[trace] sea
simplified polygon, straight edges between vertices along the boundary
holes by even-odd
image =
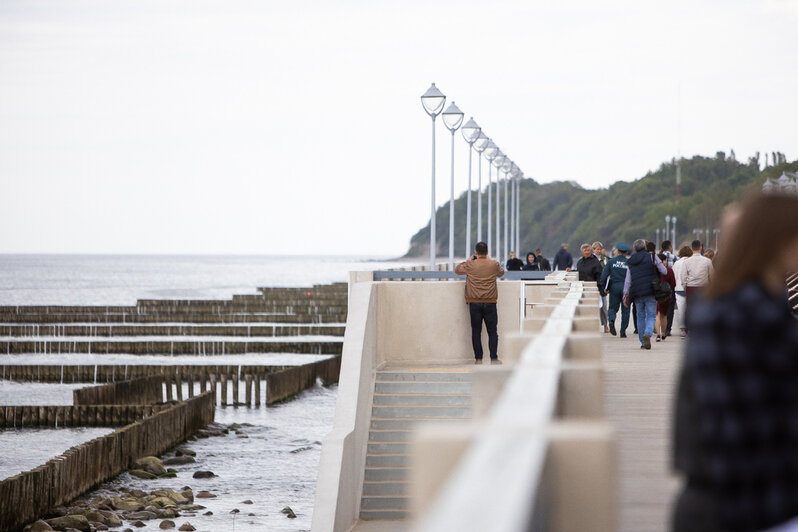
[[[239,423],[244,434],[198,440],[187,445],[197,452],[197,463],[178,467],[178,478],[146,481],[123,474],[99,487],[95,494],[110,494],[121,487],[147,489],[192,487],[194,491],[209,490],[218,497],[197,501],[208,508],[195,516],[174,519],[178,526],[188,520],[198,530],[219,531],[310,530],[321,442],[332,426],[338,387],[317,385],[291,400],[271,407],[250,408],[218,407],[215,421],[226,424]],[[383,257],[339,256],[35,255],[0,255],[0,305],[134,305],[138,299],[227,299],[240,294],[257,294],[257,287],[301,287],[348,281],[350,272],[396,268],[415,264]],[[0,480],[38,466],[69,448],[112,431],[106,428],[0,430]],[[0,405],[27,404],[71,404],[73,384],[14,383],[0,380]],[[65,363],[172,363],[176,357],[162,357],[87,355],[31,355],[0,355],[0,364],[49,362],[55,356]],[[273,353],[235,357],[225,360],[282,364],[300,364],[320,359],[316,356]],[[212,470],[217,476],[210,479],[192,479],[194,470]],[[160,520],[154,520],[138,530],[159,530]],[[280,511],[288,505],[298,517],[290,519]],[[191,357],[181,358],[181,363],[192,363]]]

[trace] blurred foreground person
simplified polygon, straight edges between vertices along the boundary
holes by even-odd
[[[785,288],[786,272],[798,270],[798,198],[785,196],[759,196],[744,205],[735,224],[729,230],[728,248],[745,250],[745,254],[723,253],[717,257],[717,271],[706,291],[691,303],[687,348],[678,386],[673,445],[675,468],[685,476],[685,483],[674,507],[673,531],[777,531],[798,530],[798,324],[787,303]]]

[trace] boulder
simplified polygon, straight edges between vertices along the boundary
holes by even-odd
[[[194,500],[194,496],[193,491],[192,489],[188,487],[184,487],[180,494],[181,495],[185,498],[186,498],[188,502],[193,502]]]
[[[159,458],[152,456],[146,456],[148,457],[143,457],[135,461],[133,465],[133,469],[140,469],[155,475],[160,475],[166,473],[163,463]]]
[[[214,515],[212,511],[208,511],[203,514],[203,515],[208,516]]]
[[[158,478],[176,478],[177,476],[177,472],[173,471],[171,471],[159,476]]]
[[[153,474],[141,469],[132,469],[128,471],[131,475],[135,477],[149,480],[158,478],[157,475]]]
[[[211,471],[197,471],[193,474],[193,478],[197,479],[210,478],[217,476]]]
[[[162,529],[171,529],[175,528],[176,524],[172,521],[167,519],[167,520],[162,521],[159,526]]]
[[[141,528],[146,527],[146,525],[143,521],[139,520],[137,522],[136,520],[133,524],[134,527]]]
[[[53,529],[58,530],[75,529],[84,532],[90,532],[91,528],[88,520],[85,516],[76,514],[71,514],[66,516],[54,518],[47,521],[47,522]]]
[[[155,499],[151,502],[161,508],[172,508],[176,507],[176,503],[170,497],[162,496]]]
[[[105,531],[110,530],[108,526],[102,523],[96,522],[90,522],[94,530],[99,531]]]
[[[191,522],[186,522],[177,530],[184,532],[189,532],[197,530],[189,523]]]
[[[290,507],[291,506],[285,506],[281,511],[281,513],[284,513],[287,517],[292,519],[297,517],[293,511]]]
[[[123,523],[118,517],[114,516],[106,516],[105,522],[108,527],[111,528],[115,528],[120,527],[124,524]]]
[[[157,514],[156,513],[144,510],[144,511],[133,512],[126,514],[126,519],[131,520],[149,520],[157,518]]]
[[[196,456],[196,452],[193,450],[180,447],[182,448],[177,448],[175,452],[176,456],[181,456],[185,455],[190,456]]]
[[[120,511],[138,511],[143,509],[144,505],[139,500],[133,499],[123,499],[112,497],[109,501],[113,509]]]
[[[31,525],[29,529],[30,532],[41,532],[52,531],[53,529],[48,523],[42,520],[38,520]]]
[[[208,491],[201,491],[194,497],[199,498],[215,498],[218,496]]]
[[[165,460],[164,463],[166,465],[183,465],[196,462],[195,458],[187,455],[178,456]]]
[[[179,516],[178,512],[174,509],[170,508],[166,508],[158,511],[157,514],[158,518],[165,519],[171,519],[175,518]]]
[[[105,523],[105,518],[100,512],[96,511],[90,511],[85,514],[85,516],[90,522],[94,522]]]
[[[254,504],[252,500],[247,499],[242,502],[242,504]]]
[[[129,494],[133,497],[138,498],[143,498],[147,496],[147,494],[145,491],[137,489],[129,490]]]

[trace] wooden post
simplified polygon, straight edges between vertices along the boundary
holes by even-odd
[[[254,403],[255,407],[259,407],[261,403],[261,376],[259,372],[255,374],[254,384],[255,386],[255,394],[254,392],[255,398]]]
[[[245,390],[246,404],[248,408],[252,406],[252,374],[245,374]]]
[[[194,377],[193,373],[190,373],[187,378],[188,378],[188,397],[191,398],[194,396]]]
[[[203,393],[208,390],[207,389],[207,375],[205,369],[203,368],[200,375],[201,389],[202,393]]]
[[[166,375],[164,376],[164,380],[166,387],[166,401],[170,403],[173,399],[172,384],[172,376],[170,375]]]
[[[233,399],[233,406],[238,406],[240,401],[239,390],[239,379],[237,375],[232,375]]]
[[[175,376],[176,380],[176,390],[177,400],[180,402],[184,401],[183,400],[182,379],[180,375],[179,374]]]
[[[227,406],[227,375],[223,372],[220,377],[221,377],[221,395],[222,393],[221,402],[221,406]]]
[[[217,396],[216,379],[216,375],[217,374],[213,373],[209,375],[210,383],[210,387],[212,394],[214,407],[217,403]]]

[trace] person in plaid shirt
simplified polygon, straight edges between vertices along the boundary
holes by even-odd
[[[798,530],[798,323],[788,307],[785,289],[786,272],[798,270],[798,196],[759,196],[745,206],[728,232],[726,247],[746,253],[720,253],[716,273],[706,292],[695,302],[688,318],[690,333],[679,380],[674,421],[673,457],[675,468],[685,476],[685,484],[675,503],[672,527],[674,531],[777,531]]]

